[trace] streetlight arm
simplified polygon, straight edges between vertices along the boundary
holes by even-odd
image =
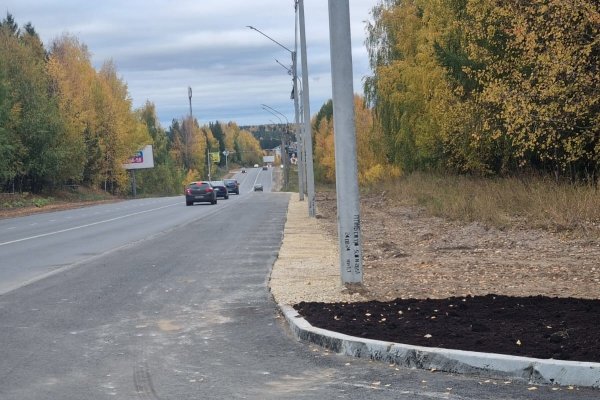
[[[247,28],[251,29],[256,31],[270,40],[289,52],[293,54],[294,52],[279,42],[269,36],[263,32],[256,28],[252,26],[248,25]]]
[[[281,125],[282,124],[283,126],[283,120],[276,114],[272,111],[267,108],[263,107],[262,108],[263,110],[268,112],[272,114],[274,116],[279,119]]]
[[[285,69],[288,73],[288,75],[294,76],[293,75],[293,71],[289,68],[287,67],[276,59],[275,60],[276,62]]]
[[[261,104],[261,105],[263,108],[267,108],[271,110],[284,117],[288,125],[289,125],[289,121],[286,116],[279,111],[265,104]]]

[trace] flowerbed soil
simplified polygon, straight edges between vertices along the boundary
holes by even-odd
[[[600,362],[600,224],[588,232],[553,231],[529,228],[521,223],[501,230],[478,222],[466,223],[427,215],[422,208],[403,205],[383,192],[361,194],[361,227],[364,265],[363,284],[353,304],[331,303],[299,303],[295,308],[314,326],[360,337],[409,344],[540,358]],[[336,198],[334,192],[318,192],[317,199],[318,220],[322,228],[337,242]]]
[[[386,302],[372,301],[353,303],[335,303],[301,302],[294,307],[313,326],[358,337],[422,346],[474,351],[548,359],[600,362],[600,337],[597,333],[600,325],[600,300],[537,296],[519,297],[489,294],[484,296],[453,297],[442,299],[398,299]]]

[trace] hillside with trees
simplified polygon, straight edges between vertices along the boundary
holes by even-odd
[[[9,13],[0,23],[0,186],[2,192],[48,192],[81,185],[116,195],[129,193],[131,184],[129,175],[123,166],[133,154],[148,144],[153,145],[155,168],[138,171],[136,181],[142,194],[180,194],[185,181],[207,177],[207,149],[215,161],[215,170],[225,163],[224,157],[219,157],[225,149],[230,150],[229,162],[244,164],[260,162],[263,153],[258,140],[249,132],[241,129],[233,122],[226,123],[216,122],[203,126],[189,116],[173,120],[168,130],[160,126],[154,104],[149,99],[140,109],[134,109],[127,85],[119,76],[116,66],[107,60],[98,71],[93,67],[88,47],[72,35],[65,34],[53,41],[46,50],[31,22],[20,28]]]
[[[381,130],[386,161],[406,172],[418,170],[440,170],[481,175],[550,174],[559,179],[597,182],[600,169],[600,41],[599,37],[600,17],[598,2],[590,0],[534,0],[525,2],[490,0],[382,0],[373,10],[373,22],[368,25],[367,45],[373,74],[365,82],[366,102],[372,107],[377,129]]]
[[[600,12],[596,0],[533,0],[528,2],[489,0],[380,0],[372,11],[372,21],[368,22],[366,43],[373,75],[364,78],[364,95],[355,97],[360,183],[369,184],[420,171],[487,177],[548,176],[556,181],[597,183],[600,170],[600,51],[599,45]],[[138,183],[147,194],[180,194],[183,182],[207,175],[207,153],[220,154],[230,150],[229,163],[249,165],[260,162],[263,147],[274,147],[278,141],[278,129],[265,126],[240,128],[235,122],[212,122],[203,126],[188,116],[173,120],[168,128],[160,127],[154,104],[149,100],[139,109],[133,109],[127,85],[119,76],[115,65],[108,60],[97,71],[92,65],[89,49],[75,37],[65,33],[45,48],[31,22],[20,28],[10,14],[0,22],[0,184],[4,192],[38,192],[60,188],[64,185],[84,185],[115,194],[128,194],[131,179],[122,166],[131,155],[148,143],[154,146],[155,168],[139,172]],[[335,181],[332,104],[328,101],[312,119],[316,179],[323,183]],[[224,167],[223,156],[214,167]]]

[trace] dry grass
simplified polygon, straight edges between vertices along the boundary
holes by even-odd
[[[77,187],[72,189],[56,191],[49,193],[37,195],[29,193],[0,193],[0,219],[27,215],[40,212],[51,211],[80,207],[88,205],[107,202],[117,201],[120,199],[100,190],[83,187]]]
[[[591,185],[572,185],[539,178],[505,178],[489,179],[459,176],[444,176],[419,173],[415,173],[383,185],[387,198],[407,205],[422,206],[432,215],[468,222],[478,221],[498,228],[517,227],[540,228],[558,231],[564,230],[596,236],[600,236],[600,189]]]

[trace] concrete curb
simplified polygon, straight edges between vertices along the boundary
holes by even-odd
[[[600,388],[600,363],[553,360],[548,360],[514,356],[437,348],[432,348],[359,338],[314,327],[297,313],[291,306],[278,304],[288,323],[293,334],[297,339],[312,342],[339,354],[376,360],[397,364],[399,366],[464,374],[475,374],[488,377],[517,380],[537,384],[546,384],[571,385],[585,387]]]

